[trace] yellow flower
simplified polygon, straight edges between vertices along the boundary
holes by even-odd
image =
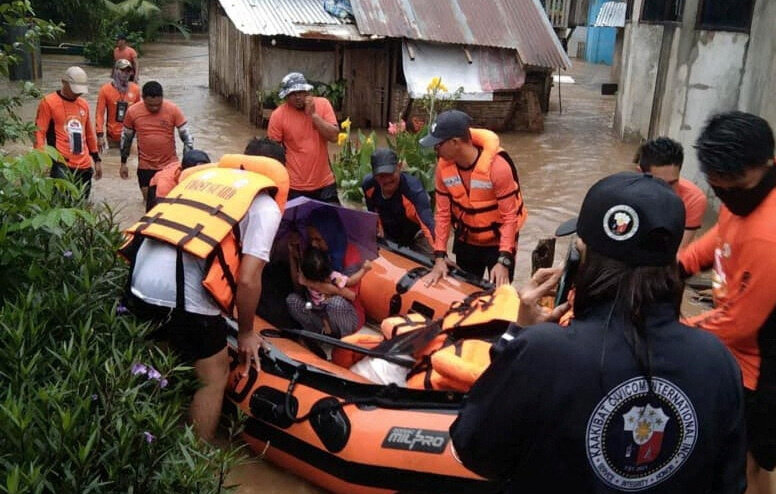
[[[344,145],[348,138],[348,137],[347,133],[343,132],[342,132],[338,134],[337,143],[340,147]],[[348,120],[348,124],[349,126],[349,122]]]
[[[433,92],[437,91],[442,92],[448,92],[447,87],[443,85],[441,81],[441,77],[436,76],[432,78],[427,87],[427,92]]]
[[[372,136],[370,136],[365,139],[365,144],[370,146],[373,145],[374,142]]]
[[[342,129],[347,131],[349,130],[351,125],[351,121],[349,117],[341,123],[341,127]]]

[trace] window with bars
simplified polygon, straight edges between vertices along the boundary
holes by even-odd
[[[698,28],[708,30],[749,31],[751,24],[754,4],[755,0],[701,0],[698,19]]]
[[[684,0],[644,0],[642,11],[642,21],[651,22],[680,22],[682,19],[682,13],[684,6]]]

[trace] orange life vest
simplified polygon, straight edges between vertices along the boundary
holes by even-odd
[[[273,196],[282,213],[288,194],[288,175],[284,166],[272,158],[240,155],[225,155],[217,166],[207,167],[187,176],[165,197],[159,199],[159,203],[125,232],[129,238],[120,252],[134,264],[135,257],[143,238],[150,237],[170,244],[178,248],[178,260],[177,307],[184,307],[182,261],[182,253],[186,252],[196,257],[207,260],[206,273],[203,284],[223,310],[230,314],[233,310],[241,255],[238,225],[259,193],[266,192]]]
[[[514,191],[518,200],[518,231],[525,218],[518,177],[514,163],[506,152],[500,147],[498,135],[488,130],[471,128],[472,144],[482,149],[471,175],[469,192],[465,187],[455,162],[440,158],[437,165],[443,182],[451,201],[451,222],[459,239],[467,243],[477,245],[493,245],[499,243],[501,220],[498,208],[498,201],[491,179],[491,165],[498,154],[506,160],[511,167],[515,184]]]
[[[515,289],[510,285],[503,285],[490,292],[474,294],[459,304],[455,304],[443,319],[442,330],[420,353],[420,361],[409,373],[407,384],[408,388],[460,391],[465,393],[490,364],[490,348],[493,340],[501,336],[512,322],[517,320],[520,303]],[[428,326],[432,322],[423,315],[414,313],[404,316],[395,316],[384,319],[381,325],[381,331],[386,339]],[[349,367],[364,357],[350,350],[334,348],[331,359],[344,367]],[[341,339],[366,348],[373,348],[383,340],[377,335],[357,333]]]

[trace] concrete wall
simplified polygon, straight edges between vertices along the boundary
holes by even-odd
[[[751,37],[739,103],[739,109],[758,114],[770,122],[772,127],[776,128],[776,34],[773,29],[776,22],[776,1],[759,0],[756,5],[750,35]]]
[[[776,50],[776,36],[772,33],[776,21],[776,3],[772,0],[757,0],[751,33],[696,30],[698,0],[687,0],[681,24],[646,24],[635,21],[626,27],[623,55],[623,63],[615,119],[615,129],[623,139],[632,140],[666,135],[681,142],[686,149],[683,175],[701,183],[692,146],[709,116],[716,112],[740,109],[758,114],[776,124]],[[642,0],[636,0],[633,19],[640,19]]]
[[[666,135],[682,143],[686,150],[683,175],[698,182],[698,166],[692,147],[706,121],[712,114],[737,108],[749,36],[745,34],[719,31],[699,31],[683,28],[677,30],[672,43],[662,102],[657,113],[653,115],[653,136]]]
[[[622,139],[637,141],[648,134],[651,120],[652,108],[651,102],[654,98],[655,93],[663,32],[663,26],[633,23],[626,25],[622,59],[622,65],[615,117],[615,128]]]

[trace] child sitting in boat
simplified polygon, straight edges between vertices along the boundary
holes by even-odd
[[[347,276],[333,269],[329,253],[311,245],[304,252],[300,264],[298,283],[306,289],[306,300],[297,294],[292,294],[286,299],[291,314],[306,330],[319,332],[339,338],[351,333],[357,329],[358,314],[354,305],[356,294],[351,288],[358,284],[363,276],[371,267],[370,261],[365,261],[357,271]]]

